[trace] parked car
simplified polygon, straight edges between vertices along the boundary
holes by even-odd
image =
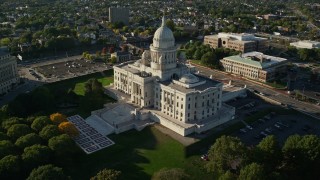
[[[208,154],[205,154],[201,156],[201,159],[207,161],[209,161]]]

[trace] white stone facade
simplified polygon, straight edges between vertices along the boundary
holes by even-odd
[[[234,114],[234,108],[224,106],[225,112],[230,113],[223,118],[220,118],[222,104],[222,83],[208,78],[193,74],[195,70],[195,67],[177,62],[177,50],[172,32],[165,24],[165,18],[163,18],[161,27],[156,31],[153,39],[153,43],[150,47],[150,51],[145,51],[142,56],[141,60],[124,63],[114,67],[114,88],[126,94],[130,95],[130,102],[142,108],[146,108],[150,110],[150,117],[149,118],[184,136],[194,132],[199,133],[222,123],[212,123],[219,114],[219,118],[224,120],[218,122],[225,122],[231,119]],[[196,124],[201,124],[198,129]],[[228,112],[225,110],[230,108]],[[207,123],[209,127],[205,127]]]

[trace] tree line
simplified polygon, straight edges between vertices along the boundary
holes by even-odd
[[[181,48],[185,53],[187,58],[189,59],[198,60],[204,65],[215,68],[220,68],[219,64],[220,60],[224,58],[225,57],[239,54],[239,52],[231,49],[223,48],[215,48],[217,49],[212,48],[208,45],[201,44],[203,43],[199,41],[195,41],[197,42],[191,42],[187,43],[183,46]]]

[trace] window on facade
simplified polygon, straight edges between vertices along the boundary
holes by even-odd
[[[188,100],[190,101],[190,99],[191,101],[190,96]]]
[[[181,109],[183,109],[183,104],[181,104]]]
[[[179,107],[179,103],[177,101],[177,107]]]
[[[188,113],[188,117],[190,117],[190,113]]]
[[[195,109],[197,107],[197,103],[195,103]]]
[[[202,102],[202,107],[204,107],[204,102]]]
[[[188,104],[188,109],[190,109],[190,104]]]
[[[207,106],[209,106],[209,100],[207,100]]]
[[[204,109],[202,112],[202,115],[204,115]]]

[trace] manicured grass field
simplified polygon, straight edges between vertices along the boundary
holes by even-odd
[[[74,88],[74,92],[78,95],[82,95],[82,97],[85,93],[85,87],[84,89],[85,83],[87,81],[83,81],[76,83]],[[112,83],[113,81],[113,77],[99,77],[97,80],[102,83],[103,86],[106,86]]]
[[[104,86],[108,85],[113,82],[113,70],[111,69],[112,70],[108,70],[102,73],[95,73],[88,75],[83,76],[65,80],[53,83],[46,85],[48,87],[53,91],[55,91],[61,89],[73,89],[76,94],[84,96],[84,83],[90,79],[93,78],[99,79],[97,80],[102,83],[103,87]]]
[[[181,144],[170,137],[157,130],[155,127],[148,127],[139,132],[134,130],[117,135],[113,135],[109,137],[116,143],[114,145],[105,149],[89,155],[83,155],[72,164],[64,168],[69,175],[74,179],[88,179],[96,174],[100,170],[104,168],[110,168],[120,170],[123,175],[123,179],[151,179],[152,174],[163,168],[182,168],[194,179],[212,179],[212,175],[209,174],[203,169],[205,162],[201,160],[199,156],[196,156],[185,158],[185,147]]]

